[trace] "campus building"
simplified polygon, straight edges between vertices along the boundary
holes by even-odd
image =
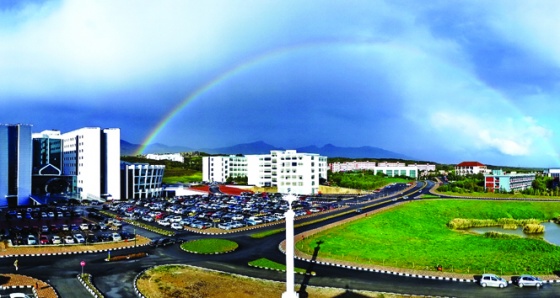
[[[507,174],[500,170],[493,170],[491,174],[484,174],[484,182],[485,190],[489,192],[495,192],[499,191],[502,192],[519,191],[524,190],[531,187],[532,182],[535,178],[536,173],[519,173],[521,174],[513,173]]]
[[[482,173],[483,174],[489,173],[487,167],[479,162],[473,161],[465,161],[460,163],[455,166],[455,174],[461,176],[476,174]]]
[[[319,182],[320,178],[326,179],[328,167],[326,157],[310,153],[299,153],[294,150],[272,150],[270,154],[239,156],[217,156],[203,157],[203,181],[208,182],[225,182],[229,176],[246,176],[248,179],[248,184],[263,187],[277,187],[279,193],[312,194],[318,194],[319,190]]]
[[[64,175],[72,175],[76,176],[76,192],[81,199],[95,200],[114,199],[120,199],[121,192],[120,175],[120,129],[114,128],[102,129],[98,127],[87,127],[62,134],[63,144],[63,171]]]
[[[161,197],[163,189],[162,184],[165,167],[165,165],[151,165],[147,163],[136,163],[122,162],[121,160],[121,199],[133,199],[154,198]]]
[[[58,196],[69,197],[74,197],[76,189],[76,175],[63,175],[63,142],[61,133],[57,130],[49,130],[38,133],[32,133],[33,155],[32,162],[33,166],[32,171],[32,199],[39,204],[46,204],[52,200],[56,200]]]
[[[382,173],[390,177],[399,176],[406,176],[417,179],[420,172],[431,171],[435,171],[435,165],[425,164],[427,165],[407,165],[401,162],[378,162],[380,163],[365,161],[354,161],[350,162],[346,162],[342,163],[338,162],[329,164],[329,169],[333,172],[358,171],[367,170],[377,173]]]
[[[32,150],[31,125],[21,124],[9,125],[11,124],[0,124],[0,208],[5,206],[14,207],[22,205],[28,205],[30,201],[31,191],[32,161]]]
[[[184,163],[184,157],[179,153],[167,153],[165,154],[148,154],[145,156],[147,159],[158,160],[166,160],[173,161],[177,162]]]

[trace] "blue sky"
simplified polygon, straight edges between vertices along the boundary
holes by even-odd
[[[558,167],[560,91],[560,1],[280,1],[44,1],[0,1],[0,123],[33,123],[34,131],[57,129],[64,132],[86,126],[120,127],[123,140],[141,144],[165,118],[187,99],[187,103],[153,138],[153,142],[198,148],[219,147],[261,140],[284,148],[331,144],[348,147],[376,146],[420,159],[449,163],[473,160],[496,165]]]

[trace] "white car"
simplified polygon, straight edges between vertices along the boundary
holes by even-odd
[[[83,224],[79,224],[81,225],[79,226],[81,230],[88,230],[89,228],[88,224],[86,223],[81,223]]]
[[[162,219],[164,220],[159,220],[156,222],[160,225],[165,226],[170,226],[171,224],[168,220]]]
[[[121,241],[122,239],[122,238],[119,233],[114,232],[113,234],[112,232],[112,237],[113,241]]]
[[[483,287],[489,286],[492,287],[497,287],[502,288],[507,287],[508,283],[506,280],[494,274],[483,274],[480,280],[480,285]]]
[[[36,237],[33,235],[29,234],[27,240],[27,244],[30,245],[36,245],[37,243]]]
[[[183,226],[179,223],[175,222],[173,223],[172,223],[170,227],[173,229],[178,230],[182,230],[183,228]]]
[[[521,275],[518,280],[517,283],[520,288],[524,287],[525,286],[534,286],[538,288],[542,286],[543,285],[543,281],[540,278],[529,275]]]
[[[75,234],[74,237],[74,238],[77,244],[78,243],[85,243],[85,237],[84,239],[83,235],[79,234]]]
[[[74,244],[75,242],[73,238],[71,237],[73,236],[68,236],[70,235],[66,236],[65,236],[64,240],[65,244]]]
[[[56,235],[54,235],[51,240],[52,244],[61,244],[62,241],[61,240],[60,236]]]

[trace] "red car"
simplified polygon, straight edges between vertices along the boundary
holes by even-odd
[[[48,244],[49,242],[49,240],[47,236],[45,235],[41,235],[40,239],[40,243],[41,245]]]

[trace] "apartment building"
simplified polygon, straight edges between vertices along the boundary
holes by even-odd
[[[307,153],[299,153],[294,150],[272,150],[270,154],[239,156],[219,156],[203,157],[203,181],[208,182],[225,182],[229,176],[246,176],[248,179],[248,184],[263,187],[278,187],[278,192],[285,193],[308,194],[317,194],[319,191],[319,182],[320,178],[326,179],[328,170],[327,157],[321,156],[317,154]]]
[[[137,163],[121,162],[121,179],[122,183],[121,190],[121,199],[133,199],[154,198],[161,197],[163,191],[162,184],[165,167],[165,165],[151,165],[147,163]]]
[[[500,170],[493,170],[491,174],[484,174],[484,181],[485,189],[489,192],[504,191],[502,192],[519,191],[524,190],[531,187],[536,175],[535,173],[513,173],[507,174]]]
[[[63,173],[66,175],[72,175],[76,176],[76,192],[81,199],[97,200],[112,199],[120,199],[121,192],[120,175],[120,129],[114,128],[102,129],[98,127],[87,127],[72,131],[62,134],[63,144]]]
[[[31,191],[32,161],[32,141],[31,134],[32,126],[25,124],[0,124],[0,207],[14,207],[22,205],[28,205],[30,201]]]

